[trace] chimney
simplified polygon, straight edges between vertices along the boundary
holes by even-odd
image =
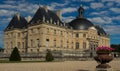
[[[27,18],[27,22],[30,22],[31,18],[31,16],[28,16]]]
[[[43,7],[47,13],[48,10],[48,7],[47,6],[43,6]]]
[[[61,21],[62,19],[62,10],[58,10],[56,14],[57,14],[57,15],[60,19]]]
[[[43,22],[45,22],[45,16],[43,16]]]
[[[18,19],[19,21],[20,19],[20,14],[18,13],[16,13],[16,15]]]

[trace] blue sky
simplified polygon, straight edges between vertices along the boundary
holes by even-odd
[[[77,10],[79,7],[81,3],[84,8],[85,10],[85,17],[91,21],[93,23],[102,26],[106,32],[110,34],[111,40],[111,44],[120,44],[120,0],[84,0],[81,2],[79,1],[81,0],[0,0],[0,47],[3,47],[4,45],[4,35],[3,31],[5,28],[7,26],[14,15],[15,13],[19,12],[20,14],[21,15],[26,18],[26,17],[30,15],[32,18],[38,8],[41,6],[47,5],[49,9],[54,11],[56,12],[58,10],[62,10],[62,19],[64,22],[68,22],[74,19],[78,15]]]

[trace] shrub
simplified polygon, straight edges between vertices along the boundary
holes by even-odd
[[[17,47],[15,47],[12,52],[10,56],[9,61],[21,61],[21,56],[20,55]]]
[[[49,62],[54,60],[54,58],[51,51],[49,50],[47,50],[46,57],[46,61],[48,61]]]

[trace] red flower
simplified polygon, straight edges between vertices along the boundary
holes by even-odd
[[[114,49],[110,47],[104,46],[101,46],[97,47],[96,51],[99,52],[112,52]]]

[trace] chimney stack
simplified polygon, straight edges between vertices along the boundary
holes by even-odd
[[[56,14],[57,14],[57,15],[60,19],[61,21],[62,19],[62,10],[58,10]]]
[[[43,6],[43,7],[47,13],[48,10],[48,7],[47,6]]]
[[[27,18],[27,22],[30,22],[31,18],[31,16],[28,16]]]
[[[20,14],[18,13],[16,13],[16,15],[18,19],[19,21],[20,19]]]

